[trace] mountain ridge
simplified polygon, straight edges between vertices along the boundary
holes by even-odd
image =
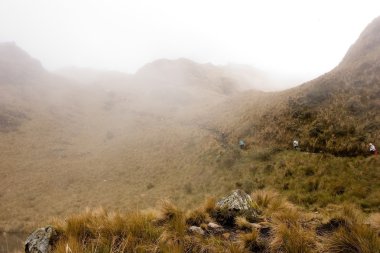
[[[47,74],[41,63],[37,60],[33,58],[27,53],[16,45],[16,43],[12,42],[5,42],[0,44],[0,84],[9,83],[21,84],[28,81],[28,82],[37,81],[42,75]]]
[[[291,147],[292,140],[296,139],[300,140],[302,150],[313,152],[324,152],[344,156],[368,155],[368,143],[377,141],[380,136],[380,120],[378,112],[380,108],[380,43],[378,30],[380,29],[380,18],[377,18],[367,27],[354,45],[349,50],[341,63],[329,72],[315,79],[296,87],[273,95],[270,99],[273,103],[262,110],[261,116],[249,114],[261,105],[257,104],[249,105],[241,111],[235,113],[243,116],[230,126],[235,137],[246,138],[253,142],[257,141],[263,144],[279,145],[280,147],[287,148]],[[370,41],[371,47],[366,46]],[[358,59],[360,55],[364,56]]]
[[[350,200],[368,211],[379,211],[378,160],[368,156],[366,142],[379,139],[379,75],[373,62],[378,60],[378,55],[374,55],[369,66],[363,59],[363,69],[338,67],[326,74],[301,86],[280,92],[236,91],[233,82],[224,87],[220,69],[206,76],[202,69],[187,73],[191,80],[203,80],[198,83],[175,85],[182,77],[161,76],[167,71],[154,73],[163,82],[158,85],[136,79],[111,82],[106,78],[89,80],[97,85],[80,85],[51,73],[37,82],[27,78],[20,83],[27,85],[15,85],[11,82],[0,85],[0,123],[6,131],[0,132],[0,167],[1,189],[0,200],[5,206],[0,215],[0,230],[17,231],[32,227],[52,216],[65,216],[87,206],[91,208],[101,205],[107,208],[117,208],[124,210],[149,208],[163,196],[173,199],[181,206],[194,206],[211,193],[217,197],[236,187],[251,190],[274,188],[280,191],[292,201],[306,208],[320,208]],[[293,138],[299,138],[301,152],[291,150]],[[238,145],[239,138],[246,142],[246,149],[240,149]],[[15,120],[13,125],[4,125],[10,120]]]
[[[338,64],[338,68],[342,68],[351,66],[352,67],[359,67],[360,70],[360,65],[364,59],[367,64],[372,63],[378,63],[378,54],[380,54],[380,17],[377,17],[366,27],[360,35],[356,42],[351,46],[339,65]]]

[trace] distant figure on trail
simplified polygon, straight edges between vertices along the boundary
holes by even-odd
[[[293,147],[294,149],[298,149],[299,148],[299,144],[298,140],[294,140],[293,143]]]
[[[371,154],[373,154],[377,155],[377,150],[374,144],[370,143],[369,144],[369,150]]]
[[[245,142],[243,140],[239,140],[239,143],[240,149],[244,149],[245,147]]]

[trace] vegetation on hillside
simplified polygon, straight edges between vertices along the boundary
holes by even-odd
[[[363,157],[338,157],[328,154],[312,153],[293,150],[282,150],[251,145],[247,150],[226,151],[220,148],[214,150],[207,155],[207,159],[214,162],[216,168],[213,176],[208,183],[208,187],[219,195],[234,188],[240,188],[248,192],[260,189],[274,189],[294,203],[312,210],[319,210],[327,207],[332,204],[354,203],[367,212],[380,211],[380,161],[377,156]],[[201,179],[198,183],[192,183],[193,188],[198,189],[204,187]]]
[[[282,146],[289,145],[295,139],[300,141],[301,149],[312,152],[324,152],[341,156],[349,156],[368,155],[368,143],[377,141],[380,136],[380,120],[378,112],[380,108],[380,78],[378,70],[370,68],[365,72],[358,72],[353,76],[348,77],[344,71],[336,70],[314,81],[295,95],[289,96],[287,104],[282,104],[282,106],[264,114],[257,128],[257,137],[274,142]],[[282,125],[281,129],[275,127]]]
[[[2,211],[0,215],[0,230],[7,231],[29,230],[52,216],[69,217],[64,221],[58,219],[55,223],[61,236],[55,252],[66,252],[66,246],[74,252],[311,252],[376,252],[378,245],[380,198],[380,161],[377,156],[369,156],[367,143],[379,140],[380,70],[378,34],[366,31],[364,40],[358,39],[365,47],[353,47],[341,65],[329,73],[299,87],[279,93],[238,92],[237,86],[216,75],[221,71],[206,73],[191,62],[182,62],[180,70],[186,72],[186,81],[177,87],[177,83],[184,76],[167,74],[175,67],[170,61],[156,87],[140,76],[134,85],[129,82],[133,79],[112,75],[116,83],[101,80],[88,87],[76,86],[71,82],[49,74],[43,78],[33,74],[33,85],[13,85],[28,79],[12,80],[12,75],[6,77],[0,87],[0,166]],[[226,222],[216,219],[212,200],[205,206],[190,211],[209,194],[220,197],[236,187],[252,193],[262,217],[260,228],[241,217]],[[225,234],[200,236],[189,233],[188,228],[193,225],[206,229],[205,224],[211,221],[230,223]],[[177,206],[164,202],[160,212],[140,212],[163,198],[170,198]],[[100,205],[118,212],[92,211],[71,215],[86,206],[91,209]],[[40,65],[29,59],[26,74]],[[300,141],[300,150],[293,150],[291,145],[294,138]],[[238,147],[239,138],[247,142],[244,150]],[[146,71],[157,76],[152,64]],[[357,58],[362,50],[367,52],[363,58]],[[281,197],[271,193],[272,189],[281,193]]]
[[[380,116],[378,112],[380,108],[380,38],[379,34],[380,18],[377,18],[366,28],[355,44],[351,47],[343,61],[336,68],[314,80],[304,84],[299,87],[282,92],[265,94],[258,98],[258,93],[249,93],[235,97],[229,104],[223,107],[223,114],[218,113],[216,109],[214,114],[220,114],[215,121],[214,125],[225,129],[231,137],[230,142],[236,142],[236,138],[243,138],[250,142],[255,142],[265,146],[269,145],[284,148],[291,147],[292,140],[299,140],[301,150],[311,152],[322,152],[340,156],[369,156],[368,144],[380,139]],[[222,120],[230,117],[235,120],[224,122]],[[227,106],[238,104],[231,109]]]
[[[86,252],[171,252],[232,252],[236,253],[261,252],[317,252],[346,253],[355,252],[372,253],[379,252],[380,246],[379,214],[365,215],[352,205],[345,205],[331,210],[325,214],[307,212],[285,200],[276,193],[269,191],[256,191],[251,194],[254,201],[254,206],[260,213],[260,220],[252,224],[243,217],[235,217],[229,227],[220,227],[218,231],[210,229],[210,222],[215,222],[213,215],[215,208],[215,201],[211,199],[207,200],[205,204],[193,210],[187,210],[181,209],[168,202],[162,202],[159,211],[135,212],[124,213],[120,212],[109,212],[103,209],[89,210],[83,213],[73,215],[63,220],[53,220],[53,226],[57,228],[59,238],[53,251],[57,253],[75,252],[79,253]],[[204,230],[202,234],[189,230],[190,226],[196,226]]]

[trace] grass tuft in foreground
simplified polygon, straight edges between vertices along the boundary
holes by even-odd
[[[298,253],[303,252],[329,252],[333,253],[350,252],[378,253],[380,248],[379,220],[380,214],[375,212],[367,217],[357,208],[351,205],[336,206],[324,214],[308,212],[290,203],[276,192],[260,190],[251,194],[255,208],[260,212],[260,220],[253,222],[241,216],[234,217],[233,224],[211,228],[211,224],[216,227],[218,222],[211,215],[215,210],[215,199],[209,199],[201,206],[193,210],[184,211],[168,201],[162,201],[157,211],[135,212],[124,213],[116,212],[109,212],[103,209],[87,210],[80,214],[70,216],[65,221],[55,220],[52,225],[57,228],[59,239],[54,249],[55,253],[75,252],[79,253],[112,252],[150,252],[154,253],[205,252],[215,253],[220,252],[231,252],[236,253],[259,252],[273,253],[278,252]],[[195,226],[197,233],[189,228]]]

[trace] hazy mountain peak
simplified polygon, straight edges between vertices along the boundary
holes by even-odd
[[[32,57],[27,53],[16,45],[16,43],[12,42],[5,42],[0,44],[0,83],[23,83],[28,80],[35,78],[42,74],[44,70],[40,62]]]
[[[358,64],[374,62],[378,62],[380,58],[380,17],[377,17],[366,27],[357,40],[350,48],[340,64],[341,67],[353,67],[358,66]]]
[[[174,60],[170,59],[158,59],[146,64],[142,67],[135,73],[138,75],[142,75],[154,72],[172,72],[177,71],[184,68],[193,67],[199,67],[202,65],[200,64],[185,58],[179,58]]]
[[[207,90],[225,94],[230,94],[237,91],[237,85],[227,77],[222,69],[210,64],[201,64],[185,58],[181,58],[174,60],[164,59],[160,59],[147,64],[140,69],[135,76],[146,83],[153,84],[156,86],[164,86],[187,87],[196,87],[200,88],[204,91]]]

